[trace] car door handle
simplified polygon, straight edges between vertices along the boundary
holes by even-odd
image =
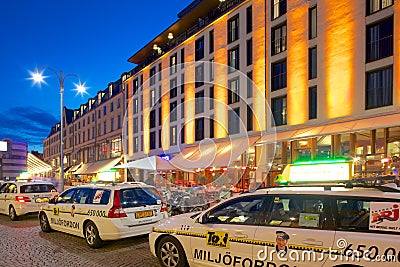
[[[247,234],[240,232],[236,232],[234,235],[234,237],[239,238],[246,238],[249,236]]]
[[[321,246],[324,244],[322,243],[324,242],[313,239],[305,239],[307,240],[303,240],[302,243],[308,245],[312,245]]]

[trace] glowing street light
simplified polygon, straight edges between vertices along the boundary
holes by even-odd
[[[77,78],[79,82],[78,84],[74,83],[76,87],[74,90],[78,94],[82,95],[87,94],[87,88],[85,87],[85,83],[82,83],[78,75],[74,74],[70,74],[64,75],[62,71],[58,72],[51,68],[46,66],[43,66],[36,69],[34,73],[30,71],[31,77],[32,78],[28,78],[33,81],[33,85],[38,84],[39,86],[43,83],[46,84],[45,80],[48,76],[43,75],[45,69],[52,71],[58,79],[59,83],[60,91],[60,122],[61,120],[60,127],[60,175],[61,191],[65,190],[64,189],[64,152],[63,133],[64,127],[63,112],[64,102],[63,104],[64,84],[66,78],[73,76]]]

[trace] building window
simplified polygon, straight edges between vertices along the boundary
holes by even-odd
[[[138,117],[137,117],[133,119],[133,133],[138,133],[139,127],[138,121]]]
[[[237,77],[233,79],[228,81],[228,104],[231,104],[236,103],[240,101],[240,84],[239,77]]]
[[[114,104],[112,101],[110,104],[110,112],[113,112],[114,110]]]
[[[121,127],[121,115],[118,115],[117,118],[117,126],[119,130]]]
[[[121,100],[119,97],[117,100],[117,108],[120,108],[121,104]]]
[[[252,6],[251,6],[246,9],[246,33],[248,33],[252,32]]]
[[[170,82],[170,99],[175,98],[177,95],[177,78],[173,78],[175,79],[171,79]]]
[[[366,109],[371,109],[386,106],[392,105],[393,93],[393,67],[391,67],[367,73],[366,104]]]
[[[209,89],[209,109],[212,110],[214,109],[214,86],[211,86]]]
[[[133,88],[132,92],[133,91],[132,93],[133,95],[136,94],[137,90],[138,92],[139,87],[139,83],[138,78],[137,78],[133,80]]]
[[[156,80],[156,67],[154,67],[150,69],[150,86],[153,86],[155,84]]]
[[[285,14],[286,14],[287,5],[286,0],[272,0],[272,8],[273,12],[272,17],[273,20]]]
[[[184,144],[185,142],[185,125],[183,124],[181,125],[180,138],[181,144]]]
[[[393,54],[393,17],[383,20],[376,24],[367,26],[367,62],[371,62],[377,60],[394,55]]]
[[[367,15],[369,15],[383,9],[392,5],[393,5],[393,0],[367,0]]]
[[[180,57],[181,69],[185,68],[184,67],[185,57],[185,52],[183,47],[180,51]]]
[[[156,148],[156,133],[154,132],[150,132],[150,138],[149,142],[150,144],[150,148],[151,150]]]
[[[134,152],[139,152],[139,137],[134,137]]]
[[[210,54],[214,52],[214,30],[211,30],[209,33],[209,52]]]
[[[211,81],[209,82],[214,81],[214,59],[211,59],[209,65],[209,79]]]
[[[239,46],[237,46],[237,47],[230,50],[228,50],[228,60],[229,72],[232,72],[239,69]]]
[[[272,112],[273,118],[275,122],[275,126],[286,125],[287,123],[287,97],[285,96],[282,97],[274,98],[271,99],[272,107]]]
[[[195,41],[195,61],[200,60],[204,58],[204,37],[201,37]]]
[[[158,132],[158,142],[159,146],[157,147],[161,148],[162,146],[162,130],[161,128]]]
[[[110,129],[111,132],[114,131],[114,118],[111,118],[110,122],[111,124],[111,131]]]
[[[247,73],[247,98],[249,98],[253,97],[253,72],[251,71]]]
[[[228,130],[229,134],[238,134],[240,131],[240,108],[236,108],[232,110],[229,110],[228,113]]]
[[[317,117],[317,86],[314,86],[309,88],[309,98],[308,96],[309,102],[309,119],[316,119]]]
[[[185,108],[184,98],[182,98],[180,103],[181,111],[181,117],[183,120],[184,116]]]
[[[150,120],[150,128],[154,128],[156,125],[156,114],[155,110],[152,110],[150,113],[150,118],[149,116]]]
[[[214,138],[214,115],[210,115],[209,120],[210,125],[209,128],[209,132],[210,138]]]
[[[175,102],[170,103],[170,122],[178,120],[177,119],[177,101],[173,101]]]
[[[238,39],[239,39],[239,15],[236,15],[236,16],[228,20],[228,43],[230,43]]]
[[[170,144],[171,146],[176,145],[177,145],[177,126],[174,126],[170,128]]]
[[[162,63],[159,63],[158,66],[158,80],[161,81],[162,79]]]
[[[286,43],[287,39],[287,31],[286,24],[273,28],[272,31],[272,55],[275,55],[280,53],[284,51],[286,51],[287,47]]]
[[[181,74],[181,78],[180,83],[181,81],[180,88],[181,94],[184,94],[185,92],[185,78],[184,73]]]
[[[253,48],[252,39],[248,39],[250,40],[247,40],[247,46],[246,48],[247,52],[246,50],[247,54],[246,52],[247,56],[246,58],[247,66],[248,66],[252,64],[253,54]]]
[[[312,79],[317,78],[317,47],[312,47],[314,48],[309,48],[309,79]]]
[[[139,105],[138,100],[137,98],[133,100],[133,108],[132,110],[133,114],[137,114],[139,109]]]
[[[105,105],[103,108],[103,115],[105,116],[107,113],[107,108]]]
[[[286,60],[283,61],[279,62],[277,62],[272,64],[272,88],[271,90],[273,91],[284,88],[287,86]]]
[[[150,90],[150,95],[149,93],[150,97],[150,107],[153,107],[155,105],[156,101],[156,94],[155,89],[151,89],[153,90]]]
[[[160,106],[158,109],[158,120],[159,124],[157,125],[161,126],[162,124],[162,109]]]
[[[104,125],[103,128],[103,134],[106,134],[107,132],[107,122],[106,121],[102,124]]]
[[[171,56],[170,57],[170,73],[171,75],[176,73],[177,71],[177,55],[176,53]]]
[[[309,39],[313,39],[313,38],[317,37],[317,8],[316,6],[309,9]]]
[[[204,85],[204,63],[200,63],[202,64],[198,64],[195,68],[195,86],[196,88],[201,86]]]
[[[253,129],[253,114],[252,105],[248,105],[247,108],[247,131],[252,131]]]
[[[199,119],[195,119],[195,141],[199,141],[204,139],[204,118],[197,118]]]
[[[201,91],[195,94],[195,114],[203,113],[204,111],[204,91]]]

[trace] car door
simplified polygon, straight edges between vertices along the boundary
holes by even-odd
[[[258,227],[258,221],[265,205],[266,196],[262,195],[245,196],[232,199],[217,206],[204,214],[193,226],[191,230],[191,255],[195,266],[221,266],[225,265],[242,266],[250,266],[252,261],[252,243],[256,231]]]
[[[337,229],[333,249],[342,250],[345,256],[330,257],[330,261],[325,266],[330,266],[334,262],[346,263],[368,267],[377,266],[395,266],[400,259],[400,241],[399,237],[400,229],[400,224],[399,211],[400,203],[399,199],[372,198],[348,196],[346,197],[337,197],[334,201],[333,207],[336,214]]]
[[[8,183],[4,183],[0,188],[0,213],[4,214],[8,214],[8,211],[6,209],[6,193],[8,192],[8,188],[9,184]]]
[[[306,267],[322,266],[327,259],[328,254],[322,251],[329,251],[334,239],[334,234],[331,211],[329,206],[329,202],[324,196],[303,195],[277,194],[269,197],[270,205],[266,214],[265,219],[255,233],[256,238],[253,249],[253,260],[255,265],[258,266],[263,262],[265,266],[279,266],[283,264],[289,264],[289,266]]]
[[[63,192],[57,199],[55,205],[52,206],[53,210],[52,215],[50,219],[50,224],[52,228],[57,229],[61,231],[73,234],[76,234],[80,227],[78,222],[74,217],[75,210],[74,208],[73,197],[77,190],[76,188],[72,188]]]

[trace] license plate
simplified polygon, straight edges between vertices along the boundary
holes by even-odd
[[[35,201],[37,203],[42,203],[49,202],[49,198],[47,197],[43,197],[45,198],[36,198]]]
[[[153,216],[153,211],[142,211],[140,212],[136,212],[135,214],[135,218],[138,219],[142,218],[151,217]]]

